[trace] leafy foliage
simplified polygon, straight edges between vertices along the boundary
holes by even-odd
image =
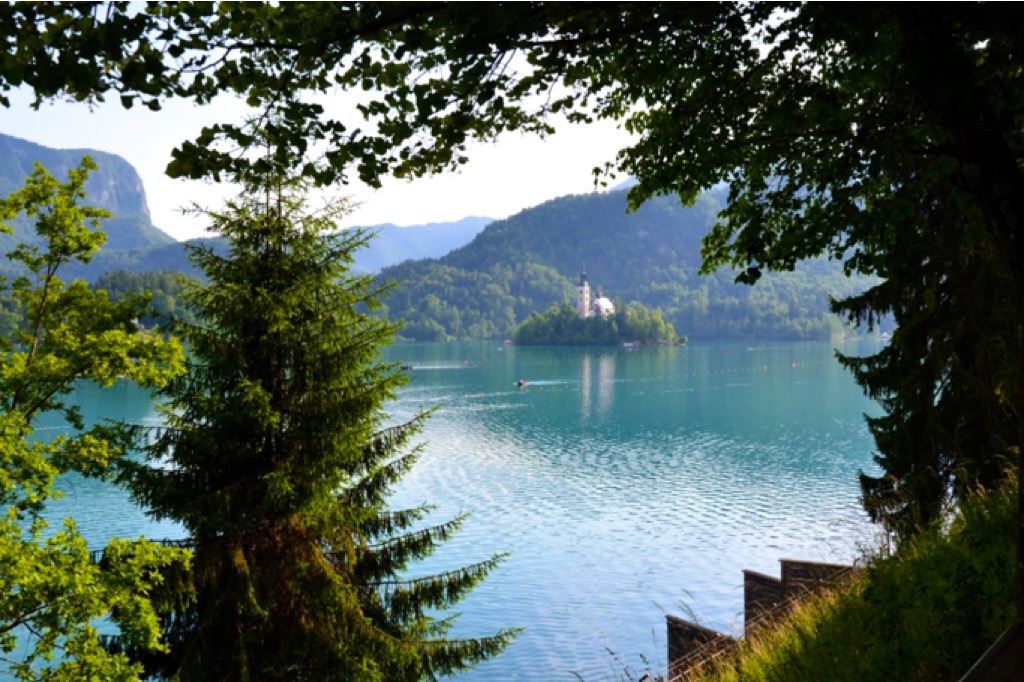
[[[503,650],[513,635],[510,631],[479,639],[445,639],[452,622],[433,615],[457,602],[498,563],[498,556],[454,572],[412,580],[403,578],[408,563],[426,556],[456,531],[463,518],[424,528],[428,507],[388,512],[384,503],[390,487],[415,463],[416,451],[406,452],[424,417],[384,428],[382,407],[405,378],[395,367],[379,363],[378,352],[394,331],[389,323],[359,312],[362,306],[375,307],[378,294],[367,276],[353,276],[347,268],[364,237],[336,230],[334,221],[343,207],[337,205],[317,214],[307,213],[299,184],[281,181],[269,187],[255,187],[221,212],[208,214],[215,228],[230,241],[227,255],[199,249],[193,255],[210,286],[190,286],[184,297],[197,313],[198,323],[178,325],[193,354],[188,373],[165,389],[167,427],[147,450],[148,462],[124,464],[123,479],[153,515],[182,522],[194,546],[193,568],[164,628],[172,649],[169,656],[147,658],[152,672],[192,679],[418,680],[460,671]]]
[[[120,627],[123,640],[148,651],[162,648],[151,593],[160,586],[163,570],[185,561],[186,553],[142,541],[112,540],[104,551],[103,566],[93,564],[84,541],[69,518],[61,531],[50,534],[40,515],[47,502],[60,494],[53,489],[57,476],[73,471],[92,476],[108,476],[111,464],[124,454],[126,441],[116,430],[101,426],[85,429],[77,410],[62,400],[83,379],[109,386],[121,377],[148,386],[161,386],[181,369],[182,355],[179,344],[138,332],[133,321],[139,307],[128,301],[116,305],[78,279],[67,285],[56,276],[70,260],[88,260],[105,239],[96,228],[108,214],[102,209],[78,205],[85,195],[86,179],[95,166],[87,156],[62,185],[38,164],[23,188],[0,202],[0,219],[7,222],[23,213],[35,221],[38,238],[31,244],[20,243],[8,256],[29,272],[3,291],[11,317],[0,343],[0,558],[0,667],[15,680],[138,679],[140,668],[121,653],[109,653],[102,645],[93,621],[110,616]],[[61,412],[69,425],[69,433],[46,441],[33,435],[37,419],[43,412]]]

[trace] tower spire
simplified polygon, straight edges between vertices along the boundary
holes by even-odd
[[[585,262],[581,267],[580,279],[577,287],[576,308],[578,314],[581,319],[585,319],[590,313],[590,287],[586,277]]]

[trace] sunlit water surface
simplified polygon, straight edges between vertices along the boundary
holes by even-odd
[[[878,412],[834,359],[831,343],[695,343],[683,348],[514,348],[495,344],[400,344],[388,350],[386,359],[412,366],[409,382],[389,408],[393,422],[407,419],[424,409],[436,409],[423,434],[426,445],[418,465],[399,485],[391,501],[396,508],[428,502],[439,507],[432,520],[441,521],[463,511],[472,513],[459,534],[427,561],[411,566],[410,577],[452,569],[507,551],[509,558],[456,609],[462,614],[453,635],[487,635],[507,626],[525,631],[506,653],[458,678],[476,680],[610,680],[666,668],[664,614],[680,614],[721,630],[736,630],[742,621],[742,568],[776,574],[779,557],[846,561],[873,537],[858,503],[857,470],[872,470],[872,444],[861,415]],[[115,487],[68,476],[61,483],[67,494],[49,513],[54,520],[72,514],[87,538],[99,548],[111,536],[178,537],[182,532],[171,523],[154,524]],[[74,394],[88,419],[117,418],[138,423],[159,423],[146,393],[125,385],[104,391],[85,385]],[[876,341],[844,342],[839,349],[852,354],[875,352]],[[529,382],[524,390],[514,385],[521,377]]]

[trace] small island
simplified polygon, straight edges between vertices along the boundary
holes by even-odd
[[[660,311],[650,309],[638,303],[617,306],[607,298],[599,294],[594,300],[590,301],[590,288],[584,270],[580,276],[575,307],[567,303],[552,306],[544,313],[534,313],[517,328],[513,336],[514,344],[522,345],[683,345],[686,337],[678,337],[672,325],[664,320]]]

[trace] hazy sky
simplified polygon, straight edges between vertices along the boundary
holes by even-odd
[[[411,181],[388,180],[379,192],[357,183],[336,188],[336,192],[360,203],[344,224],[348,226],[388,223],[403,225],[455,220],[472,215],[503,218],[557,196],[594,191],[592,168],[614,158],[615,152],[629,140],[626,133],[607,123],[589,126],[561,126],[559,133],[544,140],[512,133],[491,144],[477,144],[469,153],[470,162],[459,172]],[[241,120],[246,110],[242,103],[222,99],[205,108],[182,102],[170,102],[159,113],[140,107],[125,111],[115,100],[94,108],[75,103],[44,104],[38,112],[30,108],[27,94],[14,94],[11,109],[0,109],[0,132],[56,148],[91,148],[120,155],[135,167],[143,179],[154,224],[181,240],[202,235],[205,227],[201,219],[181,215],[179,209],[193,200],[214,208],[231,190],[223,185],[171,179],[163,174],[172,149],[181,141],[196,135],[205,123]],[[332,108],[342,110],[345,102],[334,100]]]

